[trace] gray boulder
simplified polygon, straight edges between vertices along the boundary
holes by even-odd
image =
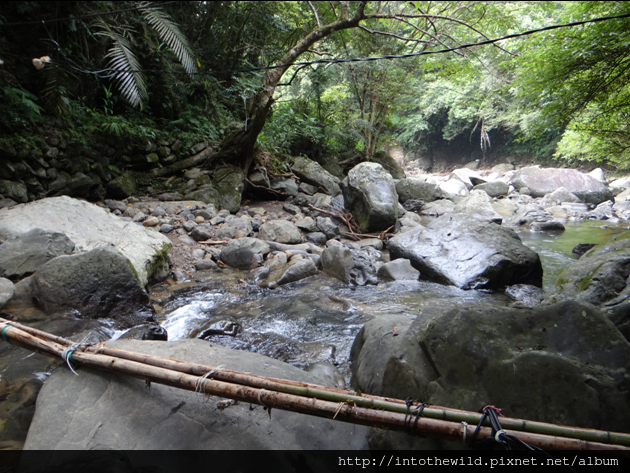
[[[230,220],[223,224],[221,228],[216,231],[217,238],[233,238],[236,236],[237,232],[241,231],[244,236],[249,236],[253,231],[253,227],[250,220],[247,218],[236,218]]]
[[[383,151],[379,151],[371,157],[370,161],[380,164],[394,179],[405,179],[405,173],[401,166],[396,162],[394,158],[390,156],[387,152]]]
[[[148,390],[144,381],[82,367],[78,377],[66,369],[57,369],[47,380],[37,400],[37,409],[25,445],[26,450],[80,449],[145,450],[252,450],[326,450],[330,449],[365,450],[367,428],[276,409],[270,415],[262,406],[252,407],[246,402],[232,402],[220,397],[204,398],[204,393],[194,393],[153,383]],[[182,340],[173,342],[120,340],[107,344],[112,347],[212,366],[224,366],[228,369],[254,373],[258,375],[318,384],[318,379],[306,372],[282,362],[253,353],[229,349],[201,340]]]
[[[328,172],[316,162],[304,157],[294,157],[294,163],[291,169],[302,180],[307,183],[318,187],[331,196],[336,196],[341,194],[340,183],[339,179]]]
[[[313,232],[317,230],[317,225],[315,221],[312,217],[307,217],[299,219],[295,224],[297,228],[301,230],[307,232]]]
[[[505,294],[516,301],[516,303],[511,304],[511,307],[526,308],[533,308],[538,306],[542,300],[543,296],[543,289],[534,286],[522,284],[518,284],[516,285],[510,286],[505,289]]]
[[[317,268],[312,259],[307,257],[307,258],[297,260],[278,270],[270,273],[266,281],[260,284],[261,287],[267,287],[272,288],[301,280],[314,275],[317,273]]]
[[[459,179],[455,178],[451,178],[445,182],[440,183],[439,186],[442,193],[445,198],[453,199],[459,196],[466,196],[469,192],[467,186]]]
[[[405,259],[398,259],[384,264],[378,269],[377,274],[378,278],[387,281],[412,280],[418,280],[420,276],[420,272],[414,268],[412,266],[409,260]]]
[[[109,318],[114,319],[124,326],[131,326],[156,320],[147,294],[144,290],[134,268],[128,259],[118,250],[112,247],[101,247],[83,254],[68,256],[60,256],[51,260],[39,269],[33,277],[32,284],[34,303],[48,312],[65,312],[74,314],[84,318]]]
[[[624,375],[630,359],[630,345],[604,315],[592,306],[573,301],[532,309],[499,308],[481,304],[470,307],[427,306],[411,324],[398,315],[375,319],[367,323],[357,337],[352,350],[353,388],[372,394],[400,398],[411,397],[432,404],[473,411],[489,404],[501,407],[505,416],[613,431],[623,431],[630,421],[630,406],[627,402],[630,379]],[[446,447],[442,442],[412,439],[401,434],[380,435],[380,448],[400,448],[399,440],[407,447]]]
[[[274,241],[275,242],[287,244],[294,244],[301,243],[301,235],[299,229],[291,222],[284,220],[270,220],[259,227],[259,238],[262,240]]]
[[[541,203],[544,207],[558,205],[563,202],[576,203],[580,201],[578,197],[567,189],[563,187],[561,187],[548,194],[542,199]]]
[[[416,179],[402,179],[396,183],[396,191],[398,195],[400,203],[403,204],[409,200],[422,200],[425,202],[431,202],[442,198],[442,193],[437,184]]]
[[[0,278],[0,310],[10,301],[13,296],[15,292],[14,286],[13,282],[5,278]]]
[[[531,167],[527,167],[517,171],[512,178],[511,183],[517,190],[526,187],[530,190],[530,194],[534,197],[542,197],[562,187],[564,187],[584,202],[597,204],[613,198],[611,191],[605,184],[590,175],[582,173],[574,169],[563,169]]]
[[[253,260],[264,257],[271,251],[268,245],[264,242],[258,239],[245,237],[240,239],[230,240],[228,244],[222,249],[220,256],[221,261],[231,267],[239,269],[250,269]]]
[[[514,231],[496,224],[469,218],[461,213],[439,217],[424,228],[414,229],[396,236],[389,241],[390,256],[394,259],[401,258],[409,259],[412,265],[421,272],[422,278],[443,284],[452,285],[465,289],[495,289],[519,283],[542,287],[542,268],[539,256],[523,244]]]
[[[463,198],[456,206],[453,213],[462,213],[474,218],[493,222],[501,225],[503,219],[502,216],[497,213],[492,206],[492,200],[488,194],[481,190],[472,190],[467,197]]]
[[[270,188],[291,196],[297,196],[298,192],[298,185],[294,179],[281,178],[272,180],[270,184]]]
[[[498,197],[503,195],[507,195],[509,191],[509,185],[502,181],[497,180],[475,185],[472,190],[480,190],[485,192],[491,197]]]
[[[342,183],[345,208],[350,211],[362,231],[369,232],[382,231],[396,224],[398,211],[398,197],[393,179],[378,163],[361,163],[352,169]]]
[[[507,221],[508,225],[515,226],[521,226],[530,231],[564,231],[565,227],[562,223],[554,219],[553,215],[551,214],[541,206],[536,204],[527,205],[521,206],[511,218]]]
[[[167,277],[172,243],[168,238],[158,232],[130,222],[123,221],[106,210],[90,203],[68,197],[49,198],[0,210],[0,239],[5,240],[18,236],[35,228],[40,228],[47,231],[63,233],[75,243],[75,252],[80,253],[105,245],[114,245],[129,259],[138,275],[142,288],[150,281],[159,281]]]
[[[0,276],[15,279],[20,279],[34,272],[41,266],[51,259],[61,255],[69,255],[73,252],[75,245],[67,236],[61,233],[46,231],[39,228],[35,228],[27,232],[9,239],[0,246]]]
[[[324,272],[343,281],[348,284],[363,286],[364,285],[377,283],[376,272],[373,264],[368,253],[364,251],[353,251],[344,247],[328,247],[322,253],[321,258],[322,268]]]
[[[445,199],[441,199],[433,202],[429,202],[421,207],[419,214],[423,216],[439,217],[445,214],[449,214],[454,212],[456,206],[451,200]]]
[[[464,183],[468,190],[472,189],[474,185],[478,184],[485,183],[485,182],[478,173],[471,169],[467,168],[461,168],[453,171],[449,178],[459,180]]]

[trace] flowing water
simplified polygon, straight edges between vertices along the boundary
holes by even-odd
[[[169,340],[203,337],[209,343],[263,354],[303,368],[315,362],[327,362],[337,366],[347,383],[350,378],[349,356],[353,341],[362,326],[372,318],[394,313],[414,317],[425,305],[443,301],[465,305],[482,301],[505,307],[512,301],[504,294],[481,291],[466,291],[423,281],[382,283],[376,286],[351,287],[321,273],[313,277],[272,290],[260,288],[245,281],[246,272],[227,269],[196,274],[193,280],[175,285],[163,283],[152,288],[151,298],[161,324],[169,331]],[[21,448],[39,386],[57,363],[0,341],[0,448]],[[575,260],[570,251],[579,243],[602,243],[615,234],[624,231],[626,227],[595,221],[567,224],[565,232],[558,234],[519,232],[523,242],[539,254],[544,266],[544,286],[552,284],[563,267]],[[31,307],[14,307],[10,305],[5,309],[17,321],[56,333],[94,329],[94,321],[51,320],[47,315]],[[115,337],[121,334],[104,325],[99,330]],[[227,329],[232,335],[217,334],[217,327]],[[20,423],[20,416],[28,421]]]

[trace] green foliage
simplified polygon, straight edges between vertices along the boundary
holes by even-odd
[[[630,166],[630,69],[627,64],[630,44],[630,19],[624,18],[558,30],[551,34],[540,35],[529,42],[518,62],[517,84],[529,110],[536,110],[536,118],[528,132],[534,135],[551,128],[567,128],[557,147],[556,157],[570,160],[613,161],[625,167]],[[553,14],[556,22],[573,21],[597,17],[614,16],[630,12],[630,5],[626,2],[567,2]]]
[[[143,10],[144,16],[147,21],[159,34],[161,38],[175,54],[188,73],[193,74],[197,69],[188,40],[179,29],[178,25],[171,21],[168,14],[156,8],[148,8]],[[141,2],[142,6],[150,5],[150,2]]]
[[[0,88],[0,123],[4,129],[10,129],[23,126],[27,123],[34,124],[40,119],[43,109],[39,105],[35,103],[38,99],[35,95],[21,88],[9,87]]]

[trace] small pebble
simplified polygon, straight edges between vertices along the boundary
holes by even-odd
[[[158,225],[159,221],[157,217],[150,217],[142,222],[145,227],[153,227]]]
[[[196,222],[194,223],[200,224],[205,222],[205,220],[203,216],[196,216],[194,221]]]

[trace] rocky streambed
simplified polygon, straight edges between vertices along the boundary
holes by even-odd
[[[628,363],[630,356],[626,281],[630,275],[630,242],[623,189],[579,174],[574,192],[564,170],[549,175],[562,181],[551,193],[534,189],[543,176],[527,182],[527,171],[484,173],[461,169],[447,176],[403,177],[376,163],[365,163],[354,168],[343,182],[301,157],[294,170],[301,180],[285,186],[292,194],[283,202],[244,202],[228,211],[205,201],[170,201],[141,198],[92,204],[63,196],[0,209],[0,278],[4,316],[64,336],[95,343],[112,339],[125,348],[269,375],[474,410],[486,404],[502,405],[510,416],[611,430],[625,430],[630,416]],[[79,378],[55,364],[5,344],[0,347],[1,445],[5,448],[436,448],[446,445],[432,440],[309,419],[288,412],[270,420],[265,412],[213,398],[208,403],[160,386],[148,392],[134,382],[81,369]],[[573,242],[597,244],[578,259],[570,254]],[[51,435],[63,427],[65,435]]]

